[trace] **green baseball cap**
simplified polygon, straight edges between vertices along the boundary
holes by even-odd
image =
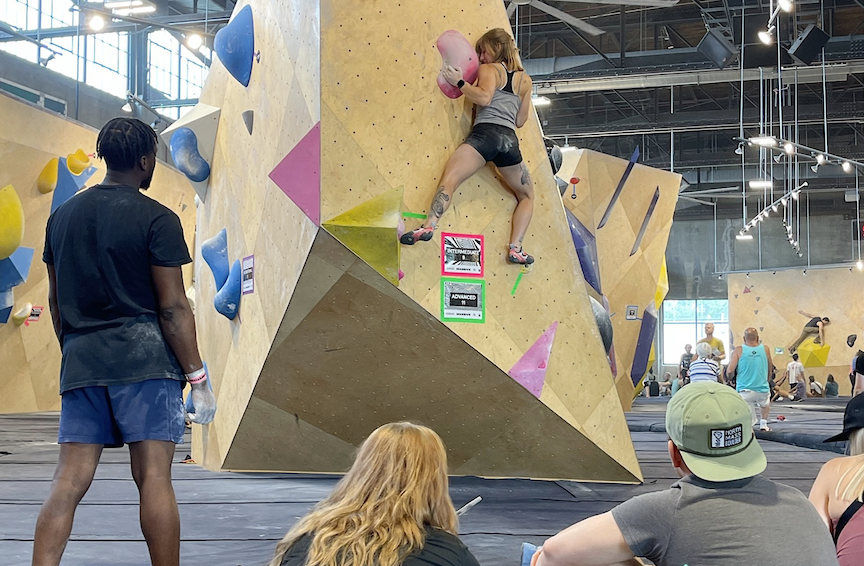
[[[752,477],[764,471],[767,463],[764,453],[755,438],[752,428],[752,415],[749,407],[736,391],[727,386],[712,382],[698,382],[687,385],[674,395],[668,404],[666,414],[666,430],[670,438],[678,448],[684,461],[695,476],[708,481],[730,481]]]

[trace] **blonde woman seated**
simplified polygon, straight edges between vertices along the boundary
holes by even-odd
[[[380,426],[361,445],[353,465],[327,498],[319,503],[293,527],[278,545],[271,566],[479,566],[475,558],[457,536],[457,516],[448,491],[447,463],[445,448],[439,436],[429,428],[404,421]]]
[[[833,534],[840,566],[859,566],[864,564],[864,511],[861,506],[864,495],[864,396],[854,396],[845,409],[843,432],[825,441],[830,442],[849,440],[849,456],[836,458],[829,461],[822,467],[811,490],[809,498],[828,527]]]

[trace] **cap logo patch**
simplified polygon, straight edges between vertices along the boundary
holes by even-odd
[[[710,446],[712,449],[727,448],[737,446],[743,443],[743,428],[740,424],[727,429],[710,429]]]

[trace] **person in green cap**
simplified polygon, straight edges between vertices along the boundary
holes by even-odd
[[[766,458],[754,435],[750,407],[733,389],[718,383],[699,382],[681,389],[667,404],[666,429],[669,436],[668,448],[671,461],[681,479],[667,490],[636,496],[608,512],[581,521],[548,539],[532,558],[532,566],[600,566],[641,564],[637,557],[647,558],[657,566],[726,566],[734,564],[800,566],[838,566],[831,534],[814,507],[800,491],[760,476],[767,466]],[[783,517],[784,528],[779,530],[774,526],[778,517]]]

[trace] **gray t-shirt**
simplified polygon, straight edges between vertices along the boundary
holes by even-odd
[[[708,482],[691,475],[673,484],[669,490],[641,495],[623,503],[612,510],[612,514],[628,545],[636,556],[648,558],[658,566],[727,566],[737,564],[768,566],[838,566],[835,548],[831,535],[813,507],[800,491],[759,476],[731,482]]]

